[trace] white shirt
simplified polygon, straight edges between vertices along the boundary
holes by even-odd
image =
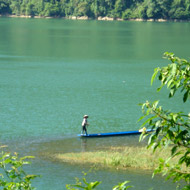
[[[82,126],[88,125],[87,124],[87,118],[84,118],[82,122]]]

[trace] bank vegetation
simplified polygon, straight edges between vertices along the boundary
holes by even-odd
[[[190,20],[190,0],[0,0],[0,15],[7,15],[27,17],[34,17],[38,18],[45,17],[62,17],[74,19],[86,19],[111,20],[126,20],[130,19],[145,20],[156,20],[160,21],[171,20]]]

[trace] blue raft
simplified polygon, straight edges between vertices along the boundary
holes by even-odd
[[[103,133],[91,134],[85,135],[87,134],[78,134],[79,137],[87,137],[85,138],[89,137],[87,138],[92,137],[103,137],[118,136],[133,135],[138,135],[142,133],[142,131],[126,131],[124,132],[117,132]],[[146,129],[146,132],[151,132],[154,130],[150,129]]]

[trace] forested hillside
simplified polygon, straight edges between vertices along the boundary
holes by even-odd
[[[140,18],[145,19],[183,19],[185,20],[190,19],[190,0],[0,0],[0,14],[3,15],[9,14],[18,15],[24,15],[52,17],[58,17],[81,16],[87,16],[90,18],[97,18],[100,16],[105,17],[105,16],[113,18],[132,19]]]

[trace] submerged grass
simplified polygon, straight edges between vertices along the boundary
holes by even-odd
[[[110,167],[120,169],[135,168],[151,170],[155,169],[158,165],[159,161],[158,162],[158,158],[165,158],[169,156],[170,152],[168,149],[164,149],[161,151],[153,153],[152,150],[150,150],[145,147],[110,147],[105,151],[84,152],[76,153],[69,153],[57,154],[53,155],[54,159],[55,159],[62,162],[67,162],[73,164],[90,164],[103,167]]]

